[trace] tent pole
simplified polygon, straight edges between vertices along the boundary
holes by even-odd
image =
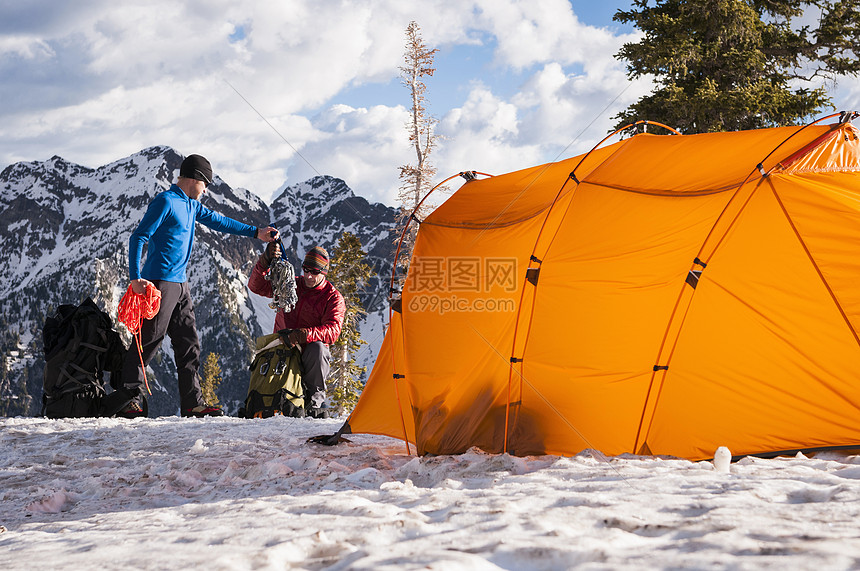
[[[522,313],[522,307],[526,288],[528,283],[532,283],[529,279],[529,272],[533,270],[539,271],[543,259],[537,258],[537,250],[553,209],[562,195],[569,180],[573,180],[576,186],[574,192],[581,182],[576,176],[576,171],[591,154],[612,137],[630,128],[639,125],[653,124],[664,128],[677,135],[681,135],[678,131],[663,124],[651,121],[638,121],[620,128],[608,135],[592,147],[590,151],[583,156],[565,180],[547,210],[546,214],[536,237],[525,276],[518,306],[512,343],[509,371],[508,390],[505,419],[505,430],[503,452],[507,453],[508,447],[508,440],[511,398],[514,370],[515,364],[523,362],[523,356],[516,356],[520,320]],[[537,262],[538,268],[532,267],[532,262]],[[519,374],[520,378],[524,378],[522,369]],[[537,288],[537,280],[532,284]],[[536,292],[533,298],[533,304],[536,297]],[[525,347],[525,342],[523,346],[523,354]]]
[[[427,198],[436,190],[447,182],[459,176],[463,176],[467,181],[474,180],[477,174],[492,176],[474,171],[468,171],[452,175],[436,185],[422,198],[410,214],[402,230],[398,241],[393,264],[389,292],[389,325],[393,316],[393,296],[395,289],[397,266],[400,254],[407,230],[412,221],[417,219],[416,214]],[[394,375],[394,384],[403,433],[403,438],[407,451],[407,455],[411,454],[403,411],[398,384],[398,380],[406,377],[397,373],[395,353],[392,347],[392,371]],[[405,349],[405,336],[402,331],[406,324],[401,316],[401,343]]]

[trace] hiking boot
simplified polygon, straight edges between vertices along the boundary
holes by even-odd
[[[306,416],[311,418],[322,419],[327,419],[331,417],[330,410],[325,407],[310,407],[306,409]]]
[[[182,417],[195,417],[200,418],[210,416],[223,416],[224,414],[223,410],[219,407],[206,405],[199,405],[190,409],[184,409],[180,412]]]
[[[139,400],[140,399],[134,398],[119,411],[116,416],[128,419],[130,419],[147,416],[146,412]]]

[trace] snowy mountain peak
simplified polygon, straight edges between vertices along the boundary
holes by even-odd
[[[0,413],[36,414],[41,393],[41,328],[45,318],[54,313],[60,304],[77,303],[90,296],[112,316],[127,285],[127,241],[154,196],[174,183],[183,157],[169,146],[154,146],[92,170],[55,156],[45,162],[18,162],[0,172],[0,247],[8,254],[0,258],[0,352],[6,357],[7,371],[0,379],[0,404],[6,396],[17,396],[23,405]],[[324,175],[286,188],[271,207],[251,192],[243,189],[235,191],[217,175],[202,199],[204,205],[224,215],[257,226],[276,225],[281,231],[289,259],[298,267],[307,248],[318,243],[331,250],[346,229],[359,237],[368,256],[367,261],[383,276],[390,274],[394,209],[357,197],[343,180]],[[198,224],[195,247],[189,266],[189,280],[194,296],[204,356],[210,351],[221,356],[226,406],[235,408],[247,389],[247,353],[255,336],[270,332],[274,316],[264,303],[256,302],[245,286],[263,245],[251,238],[220,234]],[[174,414],[176,385],[169,354],[154,366],[157,390],[150,407],[157,414]],[[361,299],[372,317],[382,311],[384,280],[373,277]],[[369,363],[375,354],[375,347],[362,360]]]

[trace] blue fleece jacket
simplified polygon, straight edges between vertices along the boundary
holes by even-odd
[[[256,237],[257,228],[231,219],[206,208],[199,201],[189,198],[175,183],[167,190],[158,194],[152,201],[139,225],[129,238],[129,275],[131,280],[142,278],[149,280],[161,280],[180,283],[187,281],[186,270],[194,242],[195,222],[199,222],[217,231],[251,237]],[[141,271],[140,263],[144,244],[148,244],[147,255]]]

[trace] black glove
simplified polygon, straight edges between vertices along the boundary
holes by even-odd
[[[292,347],[297,345],[301,345],[307,342],[308,330],[306,329],[281,329],[278,333],[283,343],[288,347]]]
[[[269,267],[273,259],[281,256],[281,251],[278,242],[270,242],[261,256],[261,261],[264,268],[265,269]]]
[[[282,329],[278,331],[279,337],[284,345],[290,347],[289,335],[292,333],[293,329]]]
[[[288,336],[289,346],[302,345],[307,342],[308,333],[308,329],[294,329]]]

